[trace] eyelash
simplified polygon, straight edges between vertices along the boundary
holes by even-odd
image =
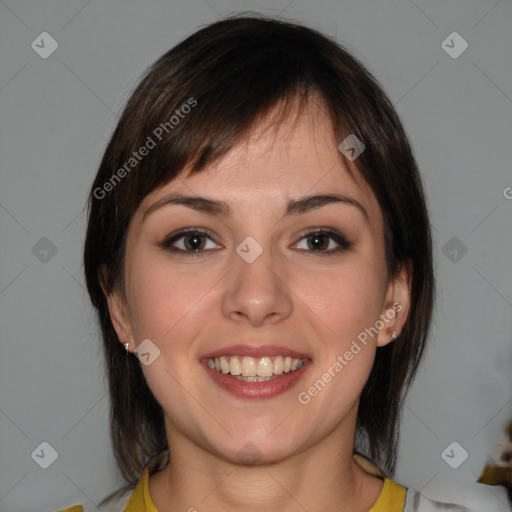
[[[328,256],[334,255],[348,250],[353,245],[342,235],[335,231],[323,228],[315,228],[302,233],[299,242],[302,240],[314,235],[326,236],[338,244],[336,248],[328,251],[299,249],[299,251],[313,253],[307,256],[313,255]],[[191,228],[181,231],[167,238],[158,245],[164,250],[188,257],[203,257],[205,252],[212,249],[189,250],[183,249],[178,249],[172,246],[174,243],[190,234],[198,234],[203,235],[211,241],[216,243],[208,231],[200,228]]]

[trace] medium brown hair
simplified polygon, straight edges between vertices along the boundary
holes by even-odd
[[[246,137],[257,122],[279,107],[278,124],[289,115],[298,98],[300,112],[313,96],[321,98],[331,122],[334,136],[339,143],[352,133],[366,145],[364,152],[352,163],[375,195],[383,214],[386,262],[389,277],[395,276],[403,264],[410,263],[412,272],[410,280],[411,302],[407,320],[397,340],[377,350],[373,368],[360,398],[357,426],[360,449],[392,475],[396,463],[399,423],[404,396],[416,372],[427,338],[433,305],[434,285],[430,228],[424,192],[410,144],[392,104],[374,77],[336,41],[312,29],[281,19],[269,18],[251,13],[229,17],[200,29],[166,53],[151,66],[129,99],[105,152],[90,192],[87,231],[84,252],[85,279],[92,303],[97,310],[102,333],[111,404],[111,436],[118,465],[127,485],[121,491],[135,486],[149,458],[167,449],[163,412],[147,385],[138,360],[133,354],[127,356],[112,325],[105,296],[101,287],[101,268],[106,268],[103,284],[107,292],[125,290],[123,265],[126,236],[131,218],[146,195],[173,180],[186,166],[194,173],[199,173]],[[130,160],[148,141],[149,136],[157,144],[138,162]],[[185,116],[183,105],[193,105]],[[162,127],[158,142],[154,131]],[[340,151],[340,157],[350,168],[350,164]],[[178,121],[170,119],[181,111]]]

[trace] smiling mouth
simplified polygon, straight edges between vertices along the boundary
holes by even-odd
[[[207,359],[207,363],[209,368],[223,374],[230,375],[239,380],[247,382],[263,382],[275,379],[284,374],[289,374],[301,369],[307,360],[278,355],[273,357],[267,356],[255,358],[247,356],[223,356]]]

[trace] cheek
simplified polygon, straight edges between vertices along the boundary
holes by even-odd
[[[303,286],[302,294],[306,303],[324,323],[328,327],[328,331],[340,342],[344,340],[352,339],[365,329],[375,324],[381,312],[384,290],[381,270],[377,266],[360,263],[359,264],[347,265],[323,276],[310,276]]]
[[[185,265],[178,271],[162,258],[146,253],[136,259],[138,265],[132,265],[128,270],[131,321],[136,343],[146,338],[150,339],[163,351],[172,351],[179,357],[185,355],[185,349],[204,323],[198,316],[205,317],[205,308],[211,307],[211,301],[215,294],[215,285],[219,278],[212,272],[204,272],[200,273]]]

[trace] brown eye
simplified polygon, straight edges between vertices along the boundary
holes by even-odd
[[[351,247],[352,244],[346,240],[344,236],[337,232],[328,230],[318,229],[315,231],[311,231],[302,235],[301,241],[305,240],[306,242],[303,247],[297,247],[301,250],[326,255],[337,253],[344,251]]]
[[[205,231],[195,228],[194,228],[176,234],[165,240],[160,245],[163,249],[178,253],[191,253],[194,255],[213,248],[220,248],[216,243],[215,245],[213,238]],[[208,242],[212,243],[215,247],[207,247]]]
[[[186,249],[191,250],[203,250],[205,243],[204,239],[204,235],[195,233],[197,234],[187,234],[182,237],[184,240]]]
[[[308,241],[308,244],[312,249],[317,250],[323,250],[328,248],[329,244],[329,237],[323,234],[315,234],[307,237]]]

